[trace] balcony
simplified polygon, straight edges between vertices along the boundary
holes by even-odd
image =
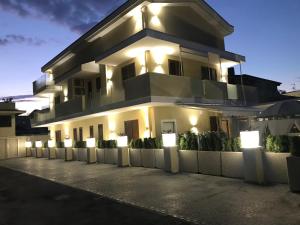
[[[55,107],[55,118],[67,116],[78,113],[83,112],[85,109],[85,97],[83,96],[68,101],[57,105]]]
[[[209,80],[201,80],[199,79],[181,76],[174,76],[152,73],[148,73],[125,81],[124,83],[125,95],[125,100],[132,100],[152,96],[162,97],[185,98],[204,99],[207,101],[211,101],[221,103],[234,102],[238,103],[244,100],[243,92],[245,92],[245,98],[251,100],[251,102],[256,101],[257,97],[256,99],[255,87],[247,86],[241,87],[241,85],[230,85],[226,83]]]
[[[47,74],[42,75],[40,78],[33,82],[33,93],[34,95],[43,94],[56,93],[54,92],[62,91],[62,87],[61,86],[57,86],[55,85],[53,80],[51,80]]]

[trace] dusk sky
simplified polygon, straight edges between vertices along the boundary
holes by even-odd
[[[0,0],[0,75],[1,79],[0,88],[0,96],[27,94],[32,94],[32,82],[41,76],[40,68],[52,58],[75,40],[85,31],[123,2],[124,0],[18,0]],[[235,27],[235,33],[226,38],[226,50],[247,56],[247,62],[243,66],[243,72],[249,74],[279,81],[283,83],[281,89],[290,90],[294,82],[300,90],[300,42],[300,0],[287,0],[283,1],[275,0],[208,0],[207,2]]]

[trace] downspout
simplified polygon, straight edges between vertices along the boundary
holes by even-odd
[[[244,84],[243,79],[242,68],[241,61],[239,63],[240,67],[240,71],[241,81],[242,91],[244,103],[245,106],[247,103],[245,93]]]

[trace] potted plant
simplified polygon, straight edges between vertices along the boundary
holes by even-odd
[[[206,132],[200,135],[199,136],[199,150],[198,154],[199,172],[205,174],[219,176],[222,174],[221,171],[221,161],[222,141],[221,136],[219,133],[215,132]]]
[[[65,157],[65,153],[64,142],[56,142],[56,158],[60,159],[64,159]]]
[[[118,153],[117,144],[116,140],[109,140],[104,142],[104,162],[108,164],[115,164],[117,163]]]
[[[198,136],[191,132],[189,131],[181,135],[179,135],[179,145],[180,151],[179,149],[180,169],[183,172],[199,173],[198,166],[198,161],[197,157],[198,153]]]
[[[142,149],[144,145],[143,140],[141,139],[137,139],[135,140],[131,140],[130,145],[130,162],[131,166],[141,167],[142,165]]]
[[[84,141],[77,141],[74,146],[73,151],[74,160],[83,161],[87,162],[87,153],[86,142]]]
[[[300,192],[300,172],[299,174],[300,168],[300,137],[296,136],[292,136],[294,137],[290,137],[290,146],[291,156],[287,157],[287,161],[288,173],[289,182],[290,190],[293,192]]]
[[[142,157],[142,163],[143,167],[150,168],[154,168],[156,167],[155,152],[156,147],[155,140],[154,138],[145,138],[144,141],[144,146],[142,150],[141,149]]]

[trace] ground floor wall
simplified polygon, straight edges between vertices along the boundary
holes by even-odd
[[[78,135],[79,129],[82,130],[82,139],[85,140],[91,136],[98,138],[99,136],[99,132],[98,125],[102,126],[103,130],[103,139],[107,140],[110,139],[114,139],[117,135],[126,134],[126,122],[137,121],[138,133],[138,138],[150,137],[159,137],[164,132],[170,132],[183,133],[192,129],[197,130],[200,132],[211,130],[211,126],[210,117],[218,117],[222,115],[220,114],[206,110],[192,109],[176,106],[158,106],[156,107],[143,107],[141,108],[119,113],[112,113],[106,116],[87,118],[89,119],[80,119],[70,122],[65,122],[62,124],[56,125],[49,127],[51,138],[55,139],[55,132],[60,131],[62,141],[66,138],[70,138],[74,139],[74,130],[75,128]],[[92,129],[93,136],[90,131]]]

